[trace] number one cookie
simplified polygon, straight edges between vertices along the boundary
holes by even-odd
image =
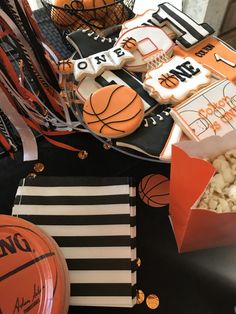
[[[176,43],[186,49],[188,49],[197,44],[203,40],[210,35],[214,33],[214,29],[206,23],[199,24],[197,23],[185,14],[170,4],[166,2],[159,5],[159,8],[157,12],[153,14],[153,19],[155,19],[159,22],[161,26],[167,25],[171,27],[176,31],[179,36],[176,40]]]
[[[208,85],[210,82],[211,73],[200,64],[196,62],[193,58],[188,57],[184,58],[177,56],[175,56],[168,62],[164,64],[160,67],[156,69],[147,72],[145,78],[144,82],[144,86],[151,96],[161,103],[167,104],[171,104],[175,105],[181,102],[203,87]]]

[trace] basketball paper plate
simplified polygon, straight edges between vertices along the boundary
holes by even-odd
[[[53,239],[36,226],[24,220],[15,217],[0,215],[0,309],[0,313],[20,313],[55,314],[66,314],[68,310],[69,298],[69,287],[68,272],[64,258]]]
[[[146,176],[140,181],[138,189],[139,195],[143,202],[152,207],[161,207],[165,206],[169,204],[169,179],[166,177],[162,175],[158,174],[151,174]]]

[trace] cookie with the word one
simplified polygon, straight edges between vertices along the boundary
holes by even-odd
[[[94,133],[103,137],[116,138],[125,136],[133,132],[138,128],[142,121],[144,116],[144,107],[141,99],[135,90],[129,87],[121,85],[109,85],[98,90],[92,94],[90,96],[85,103],[83,109],[83,119],[88,128]]]
[[[168,178],[162,175],[158,174],[152,174],[145,176],[140,182],[138,188],[139,195],[143,202],[152,207],[161,207],[165,206],[169,204],[169,185],[170,183]]]
[[[170,61],[165,63],[161,66],[156,69],[148,71],[145,76],[144,84],[144,88],[149,92],[149,94],[159,102],[165,104],[171,104],[175,105],[183,101],[190,96],[200,89],[210,84],[211,80],[211,72],[204,67],[193,59],[189,57],[183,58],[178,56],[174,56]]]
[[[0,309],[0,313],[31,313],[64,314],[68,313],[69,301],[69,280],[68,271],[65,260],[59,248],[53,239],[38,227],[31,223],[22,219],[10,216],[0,215],[0,296],[1,294]]]

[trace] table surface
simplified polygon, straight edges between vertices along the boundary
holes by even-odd
[[[152,312],[144,303],[131,309],[80,307],[71,307],[68,313],[80,313],[123,314],[136,313],[143,314],[153,312],[161,314],[228,314],[235,313],[236,299],[236,246],[225,247],[199,251],[190,253],[178,254],[174,237],[168,217],[168,207],[154,208],[146,206],[137,196],[137,253],[143,264],[137,271],[138,283],[137,288],[143,290],[146,296],[153,293],[160,298],[160,307]],[[39,161],[45,164],[45,171],[39,175],[50,176],[133,176],[138,184],[141,178],[148,174],[159,173],[169,177],[171,165],[144,161],[127,156],[111,149],[107,151],[103,147],[102,143],[89,134],[82,133],[58,138],[59,140],[86,150],[89,154],[87,159],[81,160],[73,153],[53,146],[44,140],[39,140]],[[0,158],[0,203],[1,213],[10,214],[15,194],[19,180],[33,171],[34,162],[22,162],[22,152],[18,152],[13,160],[7,157]]]

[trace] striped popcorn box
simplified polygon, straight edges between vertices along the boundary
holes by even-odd
[[[132,307],[135,303],[136,277],[135,263],[136,255],[136,224],[135,219],[136,215],[135,196],[136,190],[132,183],[131,178],[125,177],[46,177],[40,176],[33,179],[27,178],[20,182],[16,195],[12,215],[25,219],[39,226],[55,239],[64,254],[68,265],[71,285],[71,292],[70,305],[92,306]]]

